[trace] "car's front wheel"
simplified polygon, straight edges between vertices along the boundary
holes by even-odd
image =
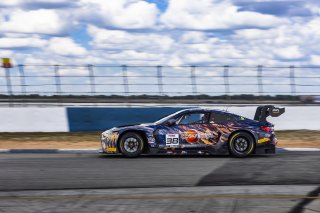
[[[125,133],[121,138],[119,142],[119,147],[121,151],[122,154],[127,157],[137,157],[142,153],[144,146],[144,142],[142,137],[138,134],[134,132],[127,132],[129,133]]]
[[[254,145],[254,141],[252,137],[249,133],[243,132],[238,132],[233,135],[232,136],[229,141],[229,148],[230,154],[236,157],[246,157],[253,153],[255,144]]]

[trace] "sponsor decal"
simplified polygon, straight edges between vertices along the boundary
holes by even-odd
[[[200,140],[204,143],[208,144],[212,144],[213,141],[210,141],[217,138],[218,137],[211,132],[200,132],[194,129],[191,129],[185,132],[180,133],[182,138],[188,142],[189,143],[195,143],[199,141]]]
[[[261,138],[263,139],[259,139],[258,142],[259,143],[267,142],[271,140],[268,138]]]
[[[275,113],[280,113],[280,110],[278,109],[272,109],[272,112]]]
[[[182,134],[182,138],[186,140],[186,141],[190,143],[194,143],[198,141],[199,137],[198,131],[193,129],[188,130],[187,132],[183,132]]]
[[[118,136],[119,136],[117,132],[111,132],[113,133],[105,134],[104,133],[104,137],[107,139],[108,142],[116,142],[118,138]]]
[[[155,143],[156,142],[154,137],[152,136],[151,136],[147,138],[149,144],[150,143]]]
[[[166,134],[166,146],[170,146],[170,147],[174,146],[178,146],[179,144],[179,134]]]
[[[115,147],[108,147],[106,151],[109,152],[116,152],[117,151]]]

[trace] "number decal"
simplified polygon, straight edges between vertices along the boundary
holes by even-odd
[[[179,135],[177,134],[166,134],[166,146],[172,146],[170,147],[174,146],[178,146],[179,144]]]

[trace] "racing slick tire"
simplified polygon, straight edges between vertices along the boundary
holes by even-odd
[[[228,143],[229,151],[232,156],[241,158],[246,157],[253,153],[254,152],[255,144],[253,137],[248,133],[244,132],[237,132],[229,139]]]
[[[127,132],[129,133],[125,133],[121,138],[119,142],[119,147],[122,154],[126,157],[138,157],[142,152],[144,148],[144,141],[142,137],[138,134],[134,132]]]

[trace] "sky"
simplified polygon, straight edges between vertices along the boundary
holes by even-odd
[[[95,64],[180,65],[289,65],[320,65],[320,1],[314,0],[272,0],[166,0],[47,0],[0,0],[0,57],[11,57],[15,63],[28,64]]]

